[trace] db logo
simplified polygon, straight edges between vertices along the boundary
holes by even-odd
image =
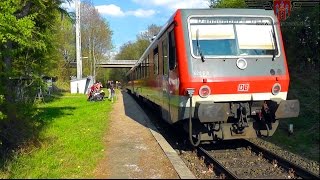
[[[239,84],[238,87],[238,91],[242,92],[246,92],[249,91],[249,84]]]

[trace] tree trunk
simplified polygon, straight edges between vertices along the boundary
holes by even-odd
[[[7,113],[9,120],[13,120],[16,119],[16,109],[14,105],[14,100],[13,91],[14,93],[13,83],[11,79],[10,80],[10,76],[12,73],[12,47],[12,42],[10,41],[8,41],[5,46],[4,65],[5,78],[4,79],[4,87],[5,92],[4,94],[6,103],[7,103]]]

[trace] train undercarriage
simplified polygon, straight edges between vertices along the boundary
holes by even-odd
[[[279,124],[279,120],[286,118],[296,117],[299,115],[300,107],[298,100],[269,100],[255,101],[233,102],[198,101],[193,104],[196,106],[192,106],[192,98],[190,98],[189,105],[175,109],[179,115],[175,122],[170,124],[182,125],[183,129],[189,134],[189,140],[193,146],[197,146],[202,142],[209,142],[221,140],[242,139],[255,138],[259,136],[272,136],[276,130]],[[162,109],[162,107],[147,99],[141,96],[137,96],[139,99],[154,105],[155,108]]]
[[[189,119],[183,120],[183,127],[189,134],[190,143],[196,146],[201,143],[199,142],[208,141],[248,138],[255,138],[258,136],[272,136],[277,128],[280,119],[292,117],[297,117],[299,114],[299,101],[295,100],[289,100],[275,101],[269,100],[267,101],[237,102],[216,103],[209,101],[196,102],[196,105],[193,111],[189,111]]]

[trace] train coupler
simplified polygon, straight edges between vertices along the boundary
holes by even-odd
[[[249,127],[248,122],[247,107],[245,106],[240,105],[240,106],[237,111],[238,111],[237,113],[239,118],[237,123],[233,125],[233,132],[238,133],[236,134],[240,134],[244,133],[244,129],[248,127]]]

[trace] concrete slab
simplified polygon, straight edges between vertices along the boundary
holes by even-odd
[[[158,132],[147,116],[131,96],[126,93],[118,93],[111,115],[110,122],[105,138],[105,157],[99,164],[95,172],[96,178],[122,178],[129,179],[136,178],[151,179],[155,178],[160,179],[195,178],[176,153]]]

